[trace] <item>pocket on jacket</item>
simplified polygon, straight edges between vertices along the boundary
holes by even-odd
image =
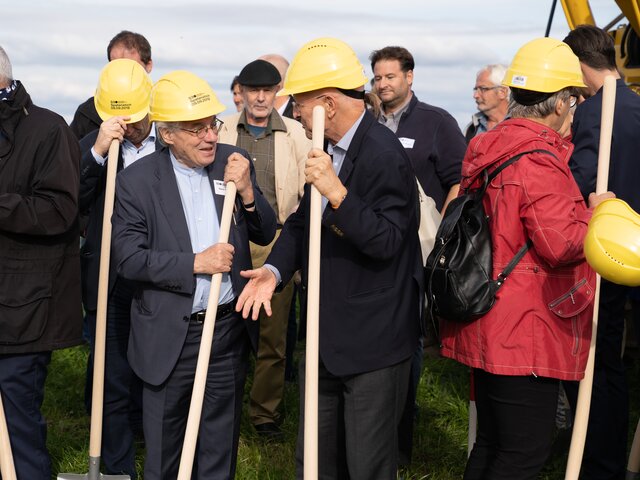
[[[569,290],[550,302],[549,301],[548,307],[553,313],[562,318],[569,318],[579,314],[589,306],[594,296],[594,288],[588,283],[585,277],[571,287]]]
[[[0,273],[0,344],[9,345],[19,345],[34,341],[41,337],[47,324],[52,293],[52,274],[43,272],[31,272],[27,273]]]

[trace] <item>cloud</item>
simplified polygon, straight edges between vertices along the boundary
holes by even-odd
[[[391,2],[376,0],[339,0],[307,1],[281,0],[273,5],[250,1],[217,3],[209,0],[153,1],[94,0],[90,3],[79,0],[30,0],[3,5],[3,17],[11,20],[3,25],[2,43],[13,62],[15,76],[22,80],[36,102],[71,119],[76,106],[93,93],[100,70],[106,62],[106,46],[116,32],[126,29],[143,33],[152,45],[154,68],[151,76],[155,80],[173,69],[188,69],[208,80],[230,110],[233,105],[228,90],[231,79],[246,63],[265,53],[280,53],[291,59],[299,47],[311,39],[323,36],[334,36],[351,44],[370,77],[368,58],[371,51],[387,45],[403,45],[412,52],[416,60],[415,91],[419,98],[446,109],[464,126],[475,109],[471,94],[476,72],[483,64],[499,62],[508,63],[519,46],[531,39],[543,35],[551,3],[537,0],[501,1],[398,0]],[[591,0],[592,9],[605,23],[619,12],[612,0]],[[562,39],[568,28],[559,7],[556,12],[553,35]]]

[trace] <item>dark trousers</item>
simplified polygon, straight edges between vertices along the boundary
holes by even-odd
[[[134,285],[124,280],[118,279],[108,299],[107,313],[103,416],[101,456],[105,474],[129,474],[132,480],[136,480],[134,432],[141,428],[142,381],[133,373],[127,359],[127,350],[130,328],[130,311]],[[90,412],[93,374],[93,358],[91,355],[88,362],[85,396],[88,411]],[[90,343],[93,352],[95,346],[96,324],[95,312],[91,312],[93,316],[88,320]]]
[[[51,464],[46,445],[46,423],[40,411],[44,396],[44,389],[48,366],[51,359],[51,352],[28,354],[0,355],[0,390],[13,454],[16,473],[18,479],[41,480],[49,480],[51,476]]]
[[[588,427],[581,471],[581,478],[589,480],[625,479],[629,415],[629,406],[628,389],[623,360],[621,356],[624,330],[624,309],[629,288],[621,286],[602,280],[601,285],[592,395]],[[565,382],[565,389],[574,413],[577,401],[578,382]]]
[[[332,375],[320,361],[319,370],[318,427],[318,479],[323,480],[396,480],[398,457],[397,429],[405,402],[411,362],[410,358],[393,366],[361,374],[342,377]],[[298,480],[303,478],[305,360],[300,361],[300,419],[296,455]]]
[[[473,369],[478,420],[478,431],[475,445],[468,460],[463,480],[521,480],[536,479],[549,455],[552,445],[559,386],[559,380],[540,377],[495,375],[480,369]]]
[[[244,323],[238,314],[233,312],[216,320],[213,343],[209,365],[197,446],[195,455],[192,478],[206,480],[229,480],[234,479],[238,444],[244,385],[246,374],[249,343]],[[202,331],[202,324],[190,323],[183,350],[173,371],[165,382],[158,387],[145,383],[143,387],[143,412],[145,439],[147,450],[144,480],[173,480],[177,477],[189,410]]]
[[[405,404],[398,429],[399,455],[399,465],[403,466],[407,466],[411,464],[413,445],[413,435],[414,427],[418,411],[418,407],[416,403],[417,392],[424,362],[424,342],[422,337],[419,338],[418,346],[411,357],[411,366],[409,378],[409,384]]]

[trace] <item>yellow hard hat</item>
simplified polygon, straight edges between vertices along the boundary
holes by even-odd
[[[607,199],[597,206],[590,221],[584,243],[584,252],[588,263],[605,279],[617,284],[629,286],[640,286],[640,216],[625,202],[619,199]]]
[[[297,52],[287,72],[284,83],[284,88],[278,92],[278,96],[290,95],[318,90],[324,88],[333,87],[348,90],[355,89],[366,84],[368,80],[364,73],[364,68],[351,47],[345,43],[335,38],[324,37],[308,42]]]
[[[132,118],[126,123],[134,123],[143,119],[149,112],[149,102],[152,83],[145,69],[134,60],[122,58],[111,61],[102,69],[94,97],[94,102],[97,112],[102,120],[105,121],[115,116],[128,116]]]
[[[568,87],[585,87],[578,58],[567,44],[555,39],[544,37],[529,42],[520,48],[514,57],[504,77],[502,85],[531,91],[548,93],[557,92]]]
[[[190,72],[182,70],[178,70],[169,73],[160,78],[153,87],[151,95],[151,121],[172,122],[189,121],[201,119],[216,115],[225,109],[224,105],[219,102],[213,90],[206,81]]]

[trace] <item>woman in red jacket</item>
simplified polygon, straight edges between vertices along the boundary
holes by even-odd
[[[503,82],[512,89],[510,117],[492,130],[472,139],[463,162],[461,188],[475,190],[482,181],[481,172],[489,166],[489,172],[517,154],[533,150],[548,151],[527,154],[491,181],[484,199],[485,212],[489,215],[493,246],[493,270],[501,272],[528,239],[534,243],[498,292],[494,307],[482,317],[470,323],[441,322],[442,354],[473,368],[478,416],[478,436],[465,471],[465,480],[484,479],[535,479],[550,452],[560,380],[579,380],[584,376],[590,337],[595,275],[584,260],[583,241],[591,215],[568,168],[568,162],[573,146],[559,134],[577,100],[578,88],[584,86],[578,60],[567,45],[557,40],[543,38],[525,44],[515,56]],[[594,206],[602,199],[592,194],[590,205]]]

